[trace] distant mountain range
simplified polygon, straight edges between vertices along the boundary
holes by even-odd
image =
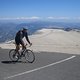
[[[14,39],[16,32],[24,27],[28,28],[29,32],[29,35],[33,34],[38,30],[43,29],[41,28],[46,28],[59,29],[63,29],[67,31],[74,29],[76,29],[80,30],[80,23],[70,23],[62,22],[58,22],[44,21],[37,21],[33,22],[29,22],[25,23],[27,22],[23,23],[19,23],[13,22],[14,23],[10,22],[12,23],[8,22],[0,22],[0,42],[4,42]]]

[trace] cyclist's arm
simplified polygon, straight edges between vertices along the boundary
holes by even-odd
[[[25,32],[25,36],[28,43],[31,44],[29,40],[27,32],[26,34]]]

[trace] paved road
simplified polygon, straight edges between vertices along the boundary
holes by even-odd
[[[9,50],[6,50],[0,49],[0,80],[80,80],[80,56],[78,55],[71,54],[61,53],[51,52],[53,53],[47,52],[45,52],[35,53],[36,59],[34,63],[25,63],[25,60],[23,59],[20,61],[15,63],[11,62],[8,56],[8,54]]]

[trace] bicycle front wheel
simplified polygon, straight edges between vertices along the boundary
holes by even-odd
[[[9,58],[13,61],[18,61],[19,59],[19,55],[20,54],[16,53],[15,49],[13,49],[9,51]]]
[[[35,59],[35,57],[34,53],[30,50],[29,49],[24,52],[25,54],[25,58],[29,63],[33,63]]]

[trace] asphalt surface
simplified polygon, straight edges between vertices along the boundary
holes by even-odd
[[[29,63],[24,61],[26,60],[24,58],[20,60],[17,62],[12,62],[9,58],[9,50],[0,49],[0,80],[80,80],[80,55],[72,54],[63,53],[49,52],[34,52],[35,54],[36,59],[35,59],[34,63]]]

